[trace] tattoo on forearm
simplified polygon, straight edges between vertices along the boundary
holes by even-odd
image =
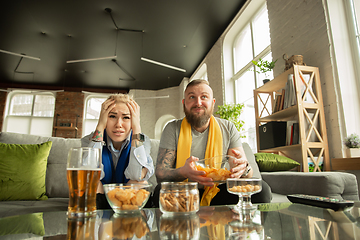
[[[98,130],[97,129],[94,133],[92,138],[98,140],[103,140],[103,136],[102,132],[101,132]]]
[[[176,152],[173,150],[159,148],[157,164],[156,165],[156,176],[159,182],[168,181],[182,181],[186,179],[180,174],[178,169],[176,169]]]

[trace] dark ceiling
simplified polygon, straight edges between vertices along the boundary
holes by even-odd
[[[29,1],[12,0],[2,2],[0,10],[0,51],[6,51],[40,58],[40,61],[0,52],[0,87],[15,87],[20,85],[41,86],[50,86],[62,88],[131,89],[157,90],[169,87],[178,86],[184,77],[190,77],[209,51],[244,4],[245,0],[82,0],[36,0]],[[186,70],[182,72],[142,61],[141,56]],[[73,63],[65,63],[70,60],[102,58],[116,55],[115,59],[110,59]]]

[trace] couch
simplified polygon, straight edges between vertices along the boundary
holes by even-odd
[[[11,144],[37,144],[49,141],[53,143],[48,157],[46,173],[46,190],[47,200],[15,201],[0,201],[0,217],[38,212],[66,211],[68,204],[68,188],[66,176],[66,163],[68,150],[72,147],[78,147],[82,145],[80,139],[74,139],[55,137],[46,137],[23,134],[0,132],[0,142]],[[254,169],[254,176],[261,176],[271,187],[273,194],[273,198],[272,202],[287,202],[286,194],[298,193],[334,197],[340,199],[355,200],[359,200],[357,181],[355,175],[349,173],[339,172],[324,172],[310,173],[283,171],[281,172],[260,172],[259,169]],[[159,140],[151,139],[151,154],[155,165],[159,146]],[[244,143],[245,152],[250,162],[255,162],[255,158],[253,153],[248,145]],[[149,182],[155,186],[157,184],[155,176],[151,176]]]

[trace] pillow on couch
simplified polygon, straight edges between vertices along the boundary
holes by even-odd
[[[46,193],[45,182],[47,162],[48,156],[52,145],[52,141],[40,144],[10,144],[0,143],[0,200],[46,200],[48,197],[44,194]]]
[[[2,228],[0,228],[0,236],[16,234],[19,239],[23,237],[25,239],[30,238],[35,236],[31,235],[33,234],[41,236],[44,236],[45,232],[43,216],[43,213],[35,213],[31,214],[27,214],[19,216],[14,216],[2,218],[0,220],[0,226],[5,226]]]
[[[289,170],[300,165],[301,164],[291,159],[284,156],[281,156],[277,154],[267,153],[255,153],[255,158],[261,172],[285,171]]]

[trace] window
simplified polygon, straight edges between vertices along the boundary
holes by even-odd
[[[85,136],[89,134],[94,131],[97,125],[101,109],[101,105],[107,98],[107,96],[99,96],[91,95],[86,98],[85,103],[85,107],[84,111],[85,111],[83,122],[83,136]]]
[[[350,0],[350,5],[352,13],[353,22],[355,33],[356,41],[358,48],[358,55],[360,58],[360,5],[359,1]]]
[[[235,98],[236,103],[242,103],[245,105],[244,110],[240,117],[244,122],[244,130],[241,135],[246,136],[246,140],[254,151],[256,150],[255,111],[254,107],[253,90],[263,84],[262,80],[266,78],[265,74],[259,74],[255,72],[255,67],[252,63],[252,60],[258,60],[259,58],[272,62],[268,16],[265,3],[253,16],[245,26],[240,31],[235,38],[233,45],[233,68],[234,70],[232,79],[234,80]],[[272,77],[272,72],[270,74]]]
[[[196,73],[192,78],[191,80],[197,79],[201,79],[206,80],[208,81],[207,70],[207,66],[205,63],[203,64],[202,65]]]
[[[2,131],[8,132],[12,132],[45,136],[51,136],[52,134],[53,121],[55,102],[55,98],[53,94],[44,92],[40,93],[34,93],[27,91],[14,91],[9,94],[7,100],[8,104],[5,115],[5,123]]]

